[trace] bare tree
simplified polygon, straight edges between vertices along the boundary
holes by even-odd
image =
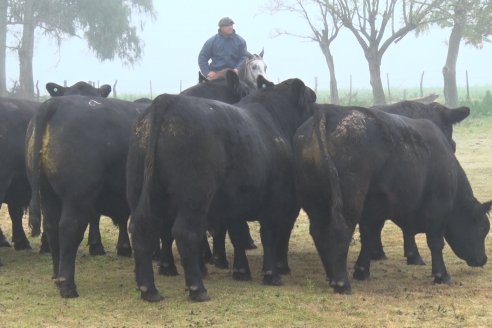
[[[296,14],[306,20],[312,33],[311,35],[300,35],[287,31],[277,29],[277,35],[288,35],[297,37],[318,43],[325,58],[328,67],[330,79],[330,102],[338,105],[339,101],[338,89],[335,71],[334,59],[330,49],[331,44],[335,40],[342,25],[340,20],[335,16],[333,11],[329,10],[334,4],[334,1],[328,6],[329,1],[325,0],[310,0],[306,1],[298,0],[271,0],[268,6],[270,13],[275,14],[282,11]]]
[[[489,0],[447,0],[439,12],[435,13],[435,20],[440,27],[451,27],[451,32],[449,37],[448,50],[445,65],[442,70],[444,83],[444,93],[446,105],[450,107],[458,107],[458,91],[456,77],[456,68],[461,40],[477,48],[481,48],[485,42],[490,42],[489,36],[492,35],[492,21],[490,18],[492,15],[492,2]]]
[[[7,1],[0,1],[0,96],[5,96],[7,91],[6,88],[6,52],[7,30],[7,21],[8,5]]]
[[[387,0],[383,1],[373,0],[337,0],[334,6],[327,4],[330,8],[341,20],[344,26],[350,30],[355,37],[364,52],[369,67],[370,79],[373,95],[373,101],[375,105],[385,104],[386,100],[382,82],[380,69],[383,55],[392,43],[397,43],[410,32],[422,25],[429,24],[433,18],[432,14],[443,2],[443,0]]]

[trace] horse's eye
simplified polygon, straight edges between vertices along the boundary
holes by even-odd
[[[255,65],[253,65],[253,68],[252,66],[253,70],[259,69],[258,68],[258,67],[255,63]]]

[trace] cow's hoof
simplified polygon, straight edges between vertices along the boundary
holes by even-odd
[[[11,245],[5,238],[1,238],[3,239],[0,239],[0,247],[11,247]]]
[[[156,290],[153,291],[141,292],[141,299],[145,300],[145,301],[154,303],[157,302],[164,300],[164,298],[161,294],[160,296],[159,292]]]
[[[370,271],[365,268],[359,266],[355,266],[353,276],[353,278],[360,281],[369,279],[370,275]]]
[[[330,285],[333,289],[335,293],[342,294],[347,294],[347,295],[352,293],[351,287],[349,283],[343,282],[344,281],[336,282],[332,281],[331,283],[330,281]]]
[[[200,302],[209,301],[210,299],[210,297],[209,297],[206,289],[204,288],[199,288],[195,286],[191,286],[188,288],[189,292],[189,296],[190,300],[196,302]]]
[[[24,240],[19,242],[14,242],[14,249],[17,250],[32,250],[32,248],[28,240]]]
[[[213,259],[213,263],[216,268],[223,269],[227,269],[229,268],[229,264],[227,260],[228,259],[215,257]]]
[[[159,267],[159,271],[158,271],[160,275],[169,276],[177,276],[178,274],[178,272],[176,266],[172,266],[165,264],[160,264]]]
[[[437,273],[439,274],[435,274],[434,279],[434,283],[437,284],[450,284],[451,282],[451,277],[446,273],[447,274],[443,274]]]
[[[61,296],[63,298],[74,298],[79,297],[75,284],[68,284],[65,279],[61,278],[62,279],[58,278],[54,280],[54,281],[58,288]]]
[[[407,265],[426,265],[425,261],[422,259],[420,255],[416,255],[418,256],[407,256]]]
[[[127,246],[120,246],[122,247],[117,247],[117,255],[123,257],[132,257],[132,251],[131,247]]]
[[[385,252],[381,250],[382,251],[376,251],[371,253],[371,260],[379,261],[382,260],[387,260],[388,258],[385,253]]]
[[[233,279],[237,281],[248,281],[252,279],[251,274],[249,271],[243,269],[241,270],[235,270],[232,275]]]
[[[277,263],[276,267],[277,269],[278,274],[282,275],[286,275],[291,273],[290,266],[289,268],[288,264],[282,263]]]
[[[283,285],[283,283],[280,275],[278,274],[265,274],[263,277],[263,284],[273,286],[279,286]]]
[[[105,250],[102,244],[97,244],[99,245],[90,245],[89,248],[89,254],[92,256],[101,256],[106,254]]]

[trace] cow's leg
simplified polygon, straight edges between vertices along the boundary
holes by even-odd
[[[100,217],[101,216],[97,215],[89,221],[89,234],[88,239],[89,251],[90,255],[95,256],[105,255],[106,253],[102,242],[100,230]]]
[[[233,279],[239,281],[246,281],[251,280],[251,274],[248,261],[246,255],[246,251],[247,237],[244,233],[243,227],[240,220],[235,220],[232,222],[230,222],[228,229],[230,238],[233,245],[234,250],[233,269]]]
[[[118,239],[116,249],[117,247],[117,254],[118,256],[127,257],[131,257],[132,255],[132,250],[129,238],[127,226],[128,222],[128,216],[117,217],[116,219],[118,223],[119,231]]]
[[[247,236],[248,242],[246,246],[246,250],[252,250],[257,249],[255,242],[250,233],[250,229],[248,224],[245,220],[244,223],[244,232]]]
[[[159,246],[159,237],[162,231],[159,231],[160,225],[155,217],[145,217],[141,211],[132,213],[131,235],[135,262],[135,273],[137,285],[141,293],[141,298],[150,302],[157,302],[162,300],[163,298],[159,293],[155,286],[154,275],[152,265],[152,257],[154,252]]]
[[[12,223],[12,238],[14,245],[14,250],[25,250],[32,249],[24,231],[22,224],[22,220],[24,212],[22,204],[13,202],[8,205],[9,216],[10,215]]]
[[[444,262],[442,251],[444,247],[444,239],[442,233],[430,230],[426,233],[428,247],[430,248],[432,260],[432,274],[434,278],[434,282],[439,284],[444,283],[448,284],[452,281],[447,271]]]
[[[277,225],[275,229],[278,233],[279,237],[276,252],[277,252],[275,265],[278,273],[281,274],[288,274],[291,272],[290,268],[288,264],[288,255],[289,243],[292,230],[294,226],[295,221],[298,215],[298,210],[297,213],[287,220]]]
[[[172,231],[174,237],[176,241],[177,247],[181,257],[181,260],[184,270],[186,286],[189,292],[189,298],[194,301],[208,301],[209,297],[203,283],[202,275],[203,271],[201,265],[203,262],[201,249],[204,236],[206,232],[206,211],[200,208],[205,203],[198,200],[201,197],[194,198],[192,194],[188,196],[198,203],[182,207],[177,216]]]
[[[203,254],[203,258],[206,264],[213,264],[213,254],[208,241],[208,236],[207,234],[203,243],[203,250],[202,248]]]
[[[162,247],[159,262],[159,274],[169,276],[173,276],[178,275],[177,269],[176,267],[172,250],[172,246],[174,239],[172,235],[171,228],[172,230],[172,224],[164,223],[161,236]]]
[[[425,265],[425,263],[420,254],[417,246],[415,240],[415,234],[405,230],[403,231],[404,247],[404,255],[407,259],[407,264],[412,265]]]
[[[75,261],[78,248],[83,239],[85,231],[89,222],[89,218],[94,218],[97,214],[94,212],[88,213],[88,205],[79,205],[65,202],[62,211],[59,227],[60,261],[58,276],[55,282],[59,289],[60,295],[64,298],[69,298],[78,297],[75,282]]]
[[[383,248],[381,234],[382,234],[382,230],[384,226],[385,221],[379,221],[375,222],[370,223],[374,226],[372,228],[372,233],[374,233],[373,243],[374,241],[373,247],[371,251],[371,260],[386,260],[387,258]]]
[[[263,257],[263,283],[267,285],[279,286],[283,284],[280,276],[277,270],[276,263],[277,252],[277,248],[279,240],[278,236],[279,236],[278,232],[275,232],[275,228],[272,223],[272,221],[268,219],[260,220],[260,234],[264,252]]]
[[[39,254],[51,253],[51,249],[49,244],[49,240],[47,235],[45,231],[43,231],[41,235],[41,242]]]
[[[43,192],[41,205],[43,214],[43,218],[42,222],[43,228],[42,240],[46,244],[52,255],[51,255],[53,267],[53,273],[52,278],[54,279],[58,278],[60,253],[59,236],[59,225],[61,214],[61,205],[59,200],[54,193],[51,188],[46,188]]]
[[[11,246],[0,227],[0,247],[11,247]],[[0,209],[1,207],[3,202],[5,198],[6,190],[6,188],[1,188],[0,191]],[[0,181],[4,181],[2,176],[1,178],[0,176]],[[8,183],[5,184],[8,185]],[[1,175],[1,171],[0,173]]]
[[[377,232],[373,228],[372,222],[367,222],[363,219],[359,222],[359,226],[361,241],[361,249],[357,260],[354,269],[353,278],[359,280],[367,280],[370,276],[370,263],[372,251],[376,242],[377,236]],[[376,228],[380,226],[377,224]]]
[[[227,229],[226,225],[221,223],[218,227],[213,234],[213,263],[216,268],[227,269],[229,265],[226,255],[225,245],[225,241]]]

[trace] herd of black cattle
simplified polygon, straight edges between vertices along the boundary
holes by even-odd
[[[234,246],[233,279],[252,279],[245,251],[251,246],[247,220],[259,220],[263,253],[263,284],[281,285],[281,274],[289,273],[288,248],[291,231],[302,207],[310,218],[310,231],[330,284],[337,293],[351,293],[347,269],[347,253],[357,223],[361,234],[361,250],[355,266],[354,279],[368,279],[371,259],[385,258],[380,233],[386,219],[392,219],[403,231],[405,255],[409,264],[423,264],[414,239],[415,234],[425,231],[432,258],[432,274],[436,283],[448,283],[450,279],[442,255],[445,238],[456,255],[473,267],[486,264],[485,238],[489,230],[488,215],[492,202],[481,203],[476,200],[466,176],[454,154],[453,125],[469,116],[469,108],[449,109],[436,103],[426,104],[409,101],[376,108],[349,107],[317,104],[315,93],[299,79],[290,79],[275,85],[259,75],[256,89],[250,90],[232,70],[223,79],[202,82],[178,95],[163,94],[153,100],[127,101],[106,98],[112,89],[106,85],[96,89],[82,81],[69,88],[50,83],[46,87],[52,98],[42,103],[1,97],[0,111],[0,203],[6,203],[12,222],[12,242],[16,250],[31,248],[22,226],[23,211],[29,206],[29,225],[34,236],[42,234],[41,250],[52,253],[53,277],[62,297],[78,297],[74,278],[76,253],[89,224],[90,254],[104,254],[99,228],[100,215],[109,216],[119,228],[117,255],[134,256],[136,281],[143,300],[159,302],[162,298],[155,286],[152,260],[159,253],[159,273],[177,274],[171,247],[175,239],[184,270],[186,287],[192,300],[203,301],[209,299],[202,278],[206,271],[205,262],[211,258],[217,266],[227,267],[224,246],[225,230]],[[214,253],[211,257],[206,236],[207,230],[214,238]],[[0,246],[11,245],[0,230]]]

